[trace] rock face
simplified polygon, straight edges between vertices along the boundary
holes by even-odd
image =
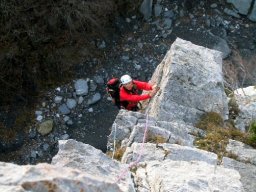
[[[231,3],[234,7],[236,12],[238,12],[240,14],[244,15],[248,15],[248,17],[250,20],[255,22],[256,20],[256,2],[252,0],[242,1],[244,0],[227,0],[227,3]]]
[[[39,192],[43,191],[66,192],[86,191],[93,192],[156,192],[182,191],[197,192],[215,191],[228,192],[255,192],[255,160],[255,150],[239,142],[231,140],[226,150],[237,156],[237,161],[224,157],[221,162],[216,154],[197,149],[194,145],[195,135],[204,135],[205,132],[193,126],[203,113],[213,111],[220,113],[223,117],[227,117],[227,99],[223,90],[223,82],[221,68],[221,53],[194,45],[189,42],[177,39],[163,61],[158,67],[152,79],[161,87],[160,94],[150,101],[145,113],[121,110],[114,121],[109,139],[109,147],[113,154],[121,153],[117,148],[124,149],[124,153],[120,162],[112,159],[93,146],[72,140],[59,140],[59,152],[52,160],[51,165],[47,164],[20,166],[9,163],[0,163],[0,191],[11,192],[21,192],[30,191]],[[45,146],[45,151],[49,147]]]
[[[252,182],[256,180],[256,167],[252,165],[247,163],[243,163],[230,158],[224,157],[222,161],[222,166],[226,168],[233,169],[237,170],[240,174],[241,176],[241,182],[243,183],[244,189],[247,192],[255,192],[256,184],[256,182]]]
[[[116,192],[121,191],[115,182],[112,182],[102,178],[80,171],[77,169],[68,168],[46,164],[40,164],[33,166],[32,165],[20,166],[8,163],[0,162],[0,190],[3,192],[25,192],[32,191],[37,192],[50,191],[59,192],[64,191],[68,192],[83,191],[97,192],[101,191]]]
[[[168,121],[177,120],[177,119],[185,121],[185,122],[194,124],[203,113],[213,111],[222,115],[225,120],[228,114],[227,98],[224,92],[222,69],[222,58],[220,52],[212,50],[192,44],[192,43],[178,38],[173,44],[163,60],[158,66],[152,78],[151,82],[157,82],[161,89],[158,95],[152,99],[147,109],[149,114],[159,120]]]
[[[242,131],[247,131],[251,123],[256,120],[256,90],[255,86],[250,86],[246,88],[241,88],[234,91],[235,98],[239,108],[239,113],[235,120],[236,127],[240,129]]]
[[[237,156],[237,159],[240,161],[250,163],[254,165],[256,165],[256,150],[249,146],[244,144],[244,143],[237,141],[233,140],[229,140],[229,144],[227,146],[226,150],[231,153]]]
[[[74,168],[81,171],[95,176],[104,180],[108,180],[115,183],[121,170],[126,169],[126,166],[116,161],[114,161],[99,150],[96,149],[90,145],[81,143],[73,140],[64,140],[59,142],[59,151],[57,155],[52,159],[52,164],[57,166]],[[134,191],[134,189],[131,178],[130,173],[123,181],[118,184],[122,191],[126,192],[130,192]]]

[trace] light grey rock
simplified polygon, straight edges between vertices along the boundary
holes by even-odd
[[[67,99],[67,100],[66,104],[69,109],[72,109],[76,107],[77,103],[75,99]]]
[[[253,8],[251,12],[248,17],[251,21],[256,22],[256,2],[254,2]]]
[[[147,161],[137,168],[134,176],[134,180],[136,184],[138,191],[148,192],[153,191],[167,192],[168,191],[176,191],[203,192],[210,191],[233,192],[244,192],[242,184],[240,181],[240,176],[238,172],[234,170],[221,167],[217,167],[201,161],[192,161],[188,162],[184,161],[173,161],[168,159],[163,161]]]
[[[143,47],[143,43],[138,42],[140,43],[137,44],[140,49],[144,48]]]
[[[52,130],[53,128],[53,120],[47,120],[43,122],[38,126],[38,127],[37,129],[40,134],[45,135],[49,134]]]
[[[222,58],[224,59],[228,57],[230,55],[231,51],[231,50],[228,45],[226,40],[221,38],[221,37],[216,36],[211,33],[209,34],[213,36],[214,36],[215,40],[216,38],[218,43],[213,46],[212,49],[219,51],[222,53]]]
[[[146,131],[147,136],[147,140],[144,141],[147,142],[151,142],[149,141],[153,139],[157,136],[160,137],[167,143],[169,139],[171,136],[171,132],[168,131],[159,127],[153,126],[147,126],[147,133]],[[145,124],[139,124],[134,127],[129,138],[129,141],[128,146],[132,144],[134,142],[143,142],[143,140],[145,132],[146,127]]]
[[[255,86],[251,86],[244,88],[240,88],[234,91],[236,102],[239,108],[239,113],[235,120],[236,129],[237,128],[241,130],[241,131],[246,132],[251,123],[256,120],[256,90]]]
[[[166,18],[163,23],[164,28],[166,29],[170,29],[172,25],[172,19]]]
[[[217,8],[218,5],[215,3],[214,3],[209,6],[212,8]]]
[[[163,8],[162,7],[160,4],[155,4],[154,9],[154,13],[155,17],[156,17],[160,16]]]
[[[35,115],[38,116],[43,114],[43,112],[41,111],[35,111]]]
[[[241,142],[233,140],[230,139],[228,144],[226,148],[227,152],[229,152],[237,156],[237,160],[244,162],[250,163],[254,165],[256,165],[256,149],[253,148]]]
[[[73,121],[71,119],[67,121],[67,125],[73,125]]]
[[[251,5],[252,1],[253,0],[245,0],[247,1],[241,0],[227,0],[227,2],[233,4],[236,9],[237,9],[240,14],[247,15]]]
[[[35,158],[37,157],[37,151],[32,150],[30,156],[30,157]]]
[[[174,121],[170,122],[164,121],[157,121],[156,124],[156,126],[158,126],[171,132],[171,136],[168,141],[170,143],[178,143],[181,145],[190,146],[194,146],[194,142],[195,136],[193,135],[204,135],[204,131],[188,124],[182,121]]]
[[[89,108],[88,111],[88,112],[92,113],[93,112],[93,108]]]
[[[62,119],[66,122],[71,118],[68,116],[66,116]]]
[[[104,80],[103,77],[97,75],[97,76],[94,77],[94,79],[96,83],[101,85],[104,84]]]
[[[43,150],[46,151],[49,149],[49,144],[45,143],[44,145],[43,143]]]
[[[69,135],[67,134],[65,134],[61,136],[61,140],[67,140],[69,137]]]
[[[29,130],[29,138],[31,139],[35,138],[37,133],[36,134],[36,129],[32,128]]]
[[[97,103],[99,100],[100,102],[101,96],[101,94],[99,93],[95,93],[92,98],[89,99],[87,104],[90,105]]]
[[[241,181],[245,190],[245,192],[255,192],[256,186],[256,166],[250,165],[252,164],[243,163],[236,161],[236,160],[225,157],[223,157],[222,162],[222,166],[226,168],[233,169],[238,171],[241,177]]]
[[[96,192],[116,192],[125,191],[120,189],[116,182],[111,181],[106,178],[103,178],[83,172],[79,170],[65,167],[55,166],[47,164],[27,165],[21,166],[9,163],[0,162],[0,191],[3,192],[38,192],[51,191],[62,192],[60,191],[71,192],[85,191]]]
[[[122,162],[125,163],[130,163],[137,160],[137,159],[141,154],[140,161],[141,162],[154,160],[163,161],[168,159],[176,161],[203,161],[209,163],[207,164],[216,165],[217,163],[217,155],[206,151],[186,146],[182,146],[175,144],[165,144],[167,143],[162,144],[144,143],[133,143],[132,146],[127,148],[122,158]],[[141,150],[143,147],[143,151]]]
[[[75,85],[73,86],[75,86],[76,94],[79,95],[87,95],[88,91],[88,83],[87,81],[83,79],[78,79],[80,80],[75,81]]]
[[[90,80],[90,91],[92,92],[96,90],[97,88],[97,84],[92,80]]]
[[[112,182],[117,183],[121,190],[125,192],[130,192],[135,191],[131,178],[129,170],[121,182],[116,182],[119,174],[128,167],[118,162],[113,160],[107,156],[99,150],[89,145],[78,142],[74,140],[59,140],[59,150],[56,156],[53,157],[52,162],[53,165],[57,165],[60,167],[68,167],[76,169],[81,171],[85,173],[93,175],[98,178],[105,179]]]
[[[224,9],[224,13],[226,13],[228,15],[232,16],[236,18],[240,18],[240,15],[236,12],[230,9],[226,8]]]
[[[153,1],[151,0],[143,0],[143,1],[140,7],[140,13],[142,13],[144,17],[145,20],[148,20],[152,15],[152,5]]]
[[[122,60],[127,61],[130,59],[129,56],[122,56],[121,60],[122,58]]]
[[[102,42],[98,44],[98,48],[102,49],[106,48],[106,44],[104,40]]]
[[[36,118],[36,120],[41,122],[43,120],[43,116],[42,115],[38,115]]]
[[[188,41],[177,38],[163,60],[158,66],[153,75],[151,81],[156,83],[161,88],[157,95],[152,98],[146,110],[150,116],[162,121],[172,121],[181,120],[187,123],[195,124],[204,113],[212,111],[219,113],[226,120],[228,116],[228,111],[227,98],[224,90],[222,68],[222,58],[220,52],[195,45]]]
[[[78,99],[78,104],[82,104],[84,100],[84,99],[81,95]]]
[[[70,113],[70,109],[68,108],[66,104],[61,104],[63,105],[60,105],[58,109],[59,113],[63,114],[64,115],[69,114]]]
[[[174,12],[171,10],[166,11],[164,13],[164,17],[169,18],[173,18],[174,16]]]
[[[55,96],[54,99],[54,101],[56,104],[61,103],[61,102],[63,98],[62,96]]]
[[[115,141],[112,139],[116,138],[116,141],[117,143],[123,141],[121,140],[127,139],[129,138],[134,126],[136,126],[139,120],[143,120],[144,121],[139,123],[145,123],[146,121],[146,115],[138,112],[134,112],[125,110],[120,110],[112,126],[110,135],[109,135],[108,139],[109,145]],[[149,118],[149,120],[153,120],[151,119]]]

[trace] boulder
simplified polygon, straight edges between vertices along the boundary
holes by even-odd
[[[79,170],[82,172],[93,175],[98,178],[115,183],[118,179],[118,177],[122,171],[127,169],[127,167],[119,162],[113,160],[107,156],[101,151],[87,144],[82,143],[71,139],[67,140],[59,140],[59,150],[56,156],[52,160],[52,165],[63,167],[68,167]],[[135,191],[132,181],[131,176],[129,171],[127,171],[125,176],[122,181],[117,183],[120,188],[122,192],[131,192]],[[104,191],[104,188],[100,189]]]
[[[111,181],[105,178],[103,178],[83,172],[77,169],[70,168],[51,165],[47,164],[29,165],[21,166],[9,163],[0,162],[0,191],[5,192],[25,192],[32,191],[36,192],[51,191],[59,192],[63,191],[68,192],[80,191],[101,192],[118,192],[122,191],[119,187],[116,182]]]
[[[188,41],[177,38],[163,60],[158,66],[153,75],[151,81],[156,83],[160,88],[159,94],[152,98],[147,108],[147,112],[158,120],[166,121],[181,120],[185,121],[187,123],[195,124],[204,113],[213,111],[219,113],[226,120],[228,116],[228,111],[227,98],[224,90],[222,68],[222,58],[220,52],[195,45]]]
[[[52,131],[53,127],[53,120],[47,120],[43,122],[42,122],[37,129],[40,134],[45,135],[46,135]]]
[[[236,102],[239,108],[239,113],[237,117],[235,119],[235,126],[239,129],[244,132],[248,130],[248,128],[253,121],[256,121],[256,87],[254,86],[250,86],[245,88],[240,88],[234,91],[234,95],[236,100]]]

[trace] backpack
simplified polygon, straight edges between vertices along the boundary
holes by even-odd
[[[112,99],[113,103],[119,108],[117,109],[126,108],[128,106],[129,102],[127,101],[120,101],[120,87],[122,86],[121,81],[117,78],[114,78],[110,79],[107,83],[107,85],[106,90],[108,94]],[[133,92],[137,92],[137,87],[133,87],[135,88],[131,91]]]
[[[120,92],[121,83],[119,79],[117,78],[114,78],[110,79],[107,83],[107,85],[106,90],[109,95],[112,99],[114,104],[120,109],[122,105],[123,107],[124,105],[124,103],[122,102],[120,102],[120,96],[119,92]]]

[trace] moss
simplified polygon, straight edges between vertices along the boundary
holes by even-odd
[[[252,121],[250,124],[249,131],[250,133],[255,134],[256,134],[256,121]]]
[[[196,128],[197,127],[201,129],[206,130],[210,128],[210,127],[221,126],[222,126],[224,122],[222,118],[218,113],[214,112],[210,112],[205,114],[201,117],[201,120],[196,124]]]
[[[119,161],[121,161],[122,158],[125,151],[126,151],[126,147],[120,147],[120,145],[118,146],[117,147],[115,151],[114,157],[113,158]],[[107,151],[106,153],[107,157],[108,155],[111,159],[113,155],[113,152],[111,151]]]
[[[237,103],[235,98],[233,97],[231,97],[228,104],[229,110],[229,119],[234,119],[238,116],[239,112],[240,112],[239,107]]]
[[[153,143],[159,144],[160,143],[166,143],[166,141],[167,139],[159,135],[149,135],[147,139],[148,142]]]
[[[239,157],[235,154],[231,152],[227,152],[226,154],[225,152],[225,156],[235,160],[239,159],[237,158]]]
[[[233,91],[225,87],[224,90],[227,96],[231,96],[233,93]]]
[[[250,125],[249,127],[247,139],[246,139],[245,143],[250,145],[254,147],[256,147],[256,121],[254,120],[253,120]]]

